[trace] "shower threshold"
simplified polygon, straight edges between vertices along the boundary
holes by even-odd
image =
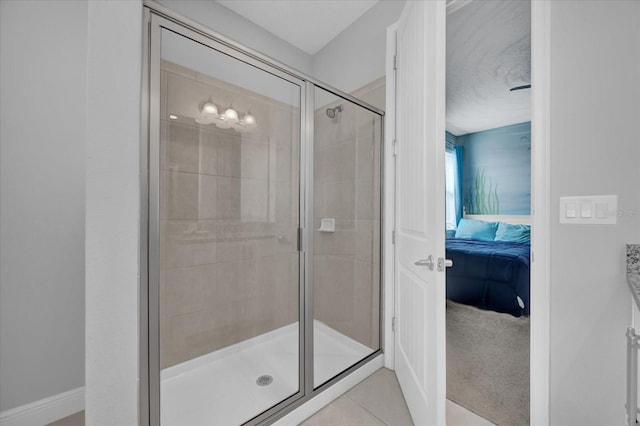
[[[243,423],[280,402],[298,391],[298,341],[299,335],[298,322],[163,370],[161,374],[161,417],[163,426],[238,425]],[[375,351],[320,322],[314,321],[314,381],[316,387],[325,382]]]

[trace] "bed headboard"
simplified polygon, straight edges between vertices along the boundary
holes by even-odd
[[[464,218],[470,219],[481,220],[491,222],[502,222],[512,224],[520,224],[531,225],[532,220],[530,215],[477,215],[465,214]]]

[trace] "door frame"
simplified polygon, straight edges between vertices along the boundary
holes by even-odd
[[[532,100],[531,108],[532,122],[531,176],[532,209],[531,276],[531,317],[530,348],[530,425],[545,425],[549,423],[550,341],[550,227],[551,223],[550,202],[550,14],[550,0],[531,1],[531,54]],[[395,247],[392,236],[395,225],[395,164],[393,156],[393,142],[395,138],[395,103],[396,95],[394,66],[396,22],[387,28],[386,57],[386,113],[385,142],[385,177],[384,186],[387,196],[385,202],[385,228],[384,261],[385,266],[384,307],[384,366],[393,370],[395,365],[393,321],[394,313],[394,293]]]

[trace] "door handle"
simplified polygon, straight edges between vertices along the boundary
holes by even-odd
[[[417,260],[419,261],[414,262],[414,265],[422,267],[426,267],[425,266],[429,268],[429,270],[433,271],[434,267],[434,260],[432,255],[429,255],[427,259]]]
[[[453,265],[453,261],[449,259],[441,258],[439,258],[438,261],[438,271],[440,272],[444,271],[445,267],[452,267]]]

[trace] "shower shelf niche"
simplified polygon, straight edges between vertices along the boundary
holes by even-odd
[[[321,227],[317,230],[321,232],[334,233],[335,231],[335,219],[333,218],[324,218],[322,219],[321,220]]]

